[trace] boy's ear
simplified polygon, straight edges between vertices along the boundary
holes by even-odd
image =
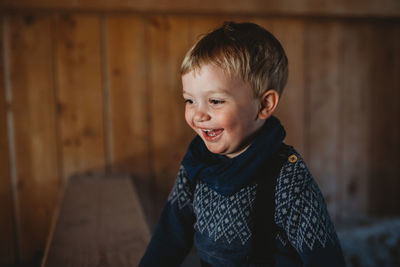
[[[277,91],[273,89],[271,89],[267,91],[261,96],[260,103],[261,105],[260,110],[257,117],[264,120],[270,117],[276,108],[278,104],[279,100],[279,95]]]

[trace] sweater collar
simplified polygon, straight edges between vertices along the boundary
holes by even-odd
[[[183,159],[182,164],[187,172],[191,180],[200,179],[206,183],[210,187],[217,192],[225,196],[231,195],[256,178],[258,171],[264,164],[280,147],[285,136],[285,130],[277,118],[272,116],[265,123],[255,136],[253,142],[244,152],[233,158],[228,158],[224,156],[212,153],[208,150],[201,137],[196,136],[190,144],[186,154]]]

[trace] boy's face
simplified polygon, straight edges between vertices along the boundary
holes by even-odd
[[[213,153],[224,155],[231,158],[236,156],[245,151],[251,142],[253,135],[263,124],[264,120],[258,118],[258,114],[260,106],[260,101],[254,97],[253,92],[249,84],[238,77],[226,75],[221,68],[209,64],[204,66],[198,71],[192,71],[182,76],[183,94],[186,103],[185,114],[186,121],[203,140],[209,150]]]

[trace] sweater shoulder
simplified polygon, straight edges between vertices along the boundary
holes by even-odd
[[[323,196],[317,184],[314,180],[302,157],[292,148],[292,154],[288,157],[288,161],[284,164],[277,179],[275,199],[275,223],[285,231],[287,240],[300,252],[305,248],[309,250],[313,250],[315,246],[325,247],[329,243],[336,243],[336,233],[332,222],[327,210]]]
[[[309,183],[313,181],[312,176],[304,160],[301,156],[293,147],[288,147],[288,157],[286,161],[281,168],[281,169],[277,178],[276,189],[276,202],[287,197],[292,196],[301,192],[306,188]]]
[[[283,226],[285,222],[285,219],[293,206],[299,199],[304,192],[309,191],[310,184],[315,183],[311,174],[300,154],[291,146],[288,151],[286,162],[282,166],[276,181],[275,194],[275,223],[278,225]],[[320,192],[317,186],[311,190],[314,190],[319,196]],[[308,192],[306,196],[309,196]]]

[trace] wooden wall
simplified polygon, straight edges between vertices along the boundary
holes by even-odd
[[[253,4],[243,6],[239,0],[228,6],[222,1],[207,1],[197,10],[193,5],[181,6],[181,1],[166,2],[118,1],[112,6],[110,1],[104,0],[93,6],[90,1],[19,1],[1,1],[0,22],[0,228],[0,265],[40,259],[49,230],[50,222],[66,179],[76,173],[130,173],[152,183],[154,194],[164,199],[174,181],[179,163],[193,134],[184,121],[180,79],[178,72],[183,55],[198,36],[221,24],[224,20],[253,21],[269,29],[283,44],[289,59],[290,77],[277,113],[288,132],[287,142],[294,145],[304,156],[326,198],[330,211],[336,221],[368,215],[400,215],[400,129],[398,121],[400,116],[400,12],[397,0],[370,1],[357,7],[359,1],[337,1],[333,8],[329,1],[321,6],[314,4],[290,5],[298,1],[283,1],[281,6]]]

